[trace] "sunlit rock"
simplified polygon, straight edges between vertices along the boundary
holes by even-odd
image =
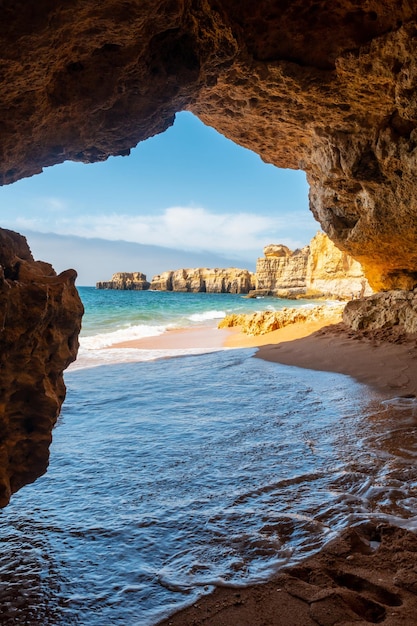
[[[113,274],[113,275],[110,281],[101,281],[96,283],[96,289],[132,290],[140,290],[140,291],[149,289],[150,284],[146,279],[146,275],[140,272],[120,272]]]
[[[131,146],[170,127],[177,111],[189,110],[235,142],[257,152],[267,162],[277,166],[305,169],[310,185],[310,207],[325,232],[342,249],[361,262],[373,288],[413,288],[417,283],[417,196],[415,189],[417,122],[416,4],[394,0],[370,1],[364,4],[349,0],[321,5],[312,0],[290,2],[210,0],[186,3],[181,0],[146,2],[106,0],[99,3],[8,3],[2,8],[0,105],[3,112],[1,119],[0,183],[7,183],[41,171],[42,167],[67,160],[90,162],[104,160],[110,155],[127,155]]]
[[[338,249],[324,233],[319,232],[310,242],[308,246],[293,252],[285,246],[279,245],[269,245],[264,248],[264,257],[258,259],[256,269],[256,289],[255,294],[272,295],[288,298],[305,296],[309,297],[356,298],[371,294],[372,290],[365,276],[361,265],[346,253]]]
[[[164,272],[153,277],[150,288],[154,290],[163,291],[192,292],[226,293],[247,294],[255,285],[255,277],[253,273],[245,269],[233,268],[190,268]]]

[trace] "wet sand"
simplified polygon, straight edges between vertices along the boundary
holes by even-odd
[[[270,339],[268,343],[264,342],[257,352],[256,357],[282,364],[316,370],[335,372],[351,376],[359,382],[375,387],[387,397],[398,395],[417,395],[417,342],[415,337],[397,339],[393,341],[388,341],[378,335],[353,333],[339,323],[314,329],[308,323],[303,335],[295,336],[303,331],[292,328],[293,336],[288,338],[280,331],[263,336]],[[246,344],[244,337],[235,336],[226,339],[226,344],[231,345],[240,340],[241,346],[250,345],[252,337]]]
[[[267,583],[241,588],[218,587],[213,593],[200,599],[192,606],[161,622],[163,626],[310,626],[353,626],[357,624],[382,623],[387,626],[410,625],[417,624],[417,535],[413,532],[388,525],[370,522],[354,528],[349,528],[316,555],[305,560],[299,565],[287,569]],[[358,381],[375,387],[387,397],[417,394],[417,351],[415,338],[388,340],[378,335],[353,334],[340,323],[326,326],[319,322],[295,324],[259,337],[248,337],[236,330],[198,329],[170,332],[155,338],[120,344],[116,347],[162,348],[210,347],[259,347],[256,357],[288,365],[350,375]]]
[[[225,345],[229,336],[235,331],[227,329],[218,329],[215,327],[204,327],[199,327],[183,329],[175,329],[169,330],[160,335],[156,336],[113,344],[111,348],[134,348],[148,350],[168,350],[177,349],[182,350],[192,348],[211,349],[215,348],[222,349]]]
[[[337,539],[326,546],[319,554],[308,559],[297,566],[289,568],[269,582],[244,588],[231,588],[219,587],[209,596],[203,597],[192,606],[161,622],[160,626],[352,626],[359,624],[382,623],[386,626],[411,626],[416,624],[417,598],[417,583],[415,559],[417,548],[417,536],[409,531],[387,525],[377,527],[371,523],[358,528],[349,528]]]
[[[349,331],[340,322],[340,316],[336,316],[330,325],[328,320],[293,324],[267,334],[258,336],[249,336],[242,333],[236,328],[218,329],[214,327],[198,327],[190,329],[170,330],[158,336],[114,344],[113,348],[133,348],[159,350],[197,348],[201,349],[244,348],[259,347],[256,357],[287,365],[323,371],[329,371],[349,375],[358,381],[375,387],[387,397],[396,395],[417,394],[417,342],[415,338],[387,341],[377,335],[356,334]]]

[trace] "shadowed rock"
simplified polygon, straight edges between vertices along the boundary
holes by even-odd
[[[65,396],[65,386],[63,380],[63,371],[76,357],[83,308],[74,285],[76,274],[75,270],[68,270],[57,276],[50,264],[34,261],[24,237],[10,231],[0,229],[0,463],[0,507],[8,503],[10,495],[45,472],[48,464],[51,433]]]

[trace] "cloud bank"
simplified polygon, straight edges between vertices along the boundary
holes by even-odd
[[[66,235],[46,234],[37,232],[25,231],[25,235],[35,259],[50,262],[58,273],[69,268],[75,269],[78,274],[77,285],[84,286],[93,286],[99,281],[109,280],[113,273],[124,271],[130,272],[137,271],[145,273],[150,280],[154,275],[164,271],[182,268],[201,267],[224,267],[239,266],[254,271],[256,259],[250,259],[246,262],[238,263],[232,258],[212,253],[192,252],[123,241],[112,241],[94,238],[88,238]]]
[[[50,212],[36,217],[18,217],[14,219],[6,219],[5,226],[23,232],[32,231],[101,239],[111,241],[121,240],[133,243],[180,249],[186,251],[204,251],[243,259],[260,256],[264,246],[270,243],[282,243],[293,249],[305,245],[319,228],[310,213],[303,212],[291,212],[274,217],[253,213],[217,213],[198,207],[171,207],[159,214],[147,215],[131,215],[115,213],[102,214],[68,215],[63,209],[66,203],[54,197]]]

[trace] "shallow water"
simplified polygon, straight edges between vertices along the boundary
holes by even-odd
[[[78,359],[70,368],[75,369],[113,363],[142,361],[183,354],[200,354],[208,350],[195,349],[158,351],[131,349],[114,349],[109,347],[121,342],[160,335],[168,329],[189,328],[207,326],[215,328],[220,320],[230,313],[251,313],[261,310],[281,310],[286,307],[312,307],[316,303],[311,300],[289,300],[274,298],[248,298],[239,294],[192,293],[174,292],[99,290],[91,287],[80,287],[79,291],[85,307]]]
[[[111,624],[147,626],[212,589],[214,584],[241,585],[267,578],[281,567],[311,554],[348,525],[367,519],[385,519],[414,529],[417,519],[417,421],[415,401],[405,399],[382,403],[375,393],[344,376],[281,366],[254,358],[251,350],[233,350],[193,357],[99,367],[67,374],[68,397],[52,444],[50,469],[46,475],[14,496],[11,505],[0,513],[1,571],[0,602],[1,624],[95,625]]]
[[[82,332],[80,361],[65,374],[68,392],[51,449],[51,465],[46,475],[14,496],[10,505],[0,512],[0,623],[5,625],[96,626],[102,625],[149,626],[218,585],[243,585],[268,578],[285,564],[292,564],[319,549],[346,526],[368,519],[383,520],[417,530],[417,403],[412,397],[381,401],[378,394],[344,376],[282,366],[253,358],[254,350],[225,350],[198,356],[153,360],[165,352],[101,349],[113,341],[162,332],[165,327],[210,324],[225,313],[288,306],[292,302],[272,300],[258,301],[222,294],[183,294],[98,291],[87,287],[80,290],[86,309]]]

